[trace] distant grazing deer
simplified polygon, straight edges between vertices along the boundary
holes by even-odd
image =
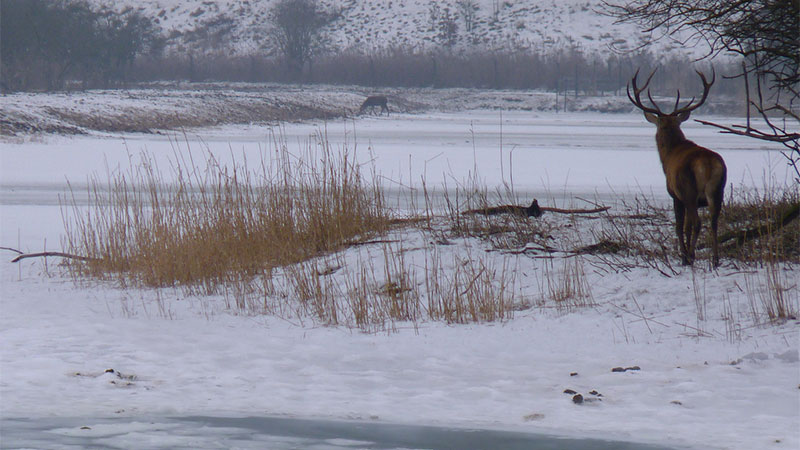
[[[385,111],[388,117],[389,113],[389,109],[387,103],[387,97],[380,95],[376,95],[374,96],[368,96],[365,101],[361,105],[359,113],[362,114],[369,108],[374,112],[374,107],[381,106],[380,115]]]
[[[643,105],[640,95],[647,87],[655,71],[649,77],[642,88],[637,87],[638,69],[632,80],[633,97],[628,86],[627,93],[630,100],[635,106],[643,111],[646,120],[657,126],[656,137],[657,148],[666,178],[667,190],[673,200],[677,234],[683,265],[691,265],[695,257],[695,246],[701,226],[697,208],[708,206],[711,217],[713,260],[714,267],[719,266],[719,256],[717,236],[718,220],[722,207],[727,170],[723,158],[718,154],[691,141],[687,140],[680,128],[680,124],[690,118],[690,113],[704,103],[715,80],[715,74],[712,67],[712,79],[709,83],[703,74],[697,70],[703,84],[703,93],[699,101],[693,104],[694,97],[684,107],[679,107],[680,97],[679,91],[672,113],[663,113],[647,91],[652,108]]]

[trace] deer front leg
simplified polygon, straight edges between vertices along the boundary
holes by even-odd
[[[678,240],[679,249],[682,259],[682,265],[688,265],[689,263],[687,259],[687,246],[684,238],[685,216],[685,208],[682,202],[678,199],[674,198],[675,227]]]

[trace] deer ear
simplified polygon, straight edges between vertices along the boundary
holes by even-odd
[[[654,114],[647,112],[645,112],[644,115],[647,121],[651,123],[656,124],[658,123],[658,116]]]
[[[691,111],[685,111],[687,112],[682,112],[677,115],[678,120],[682,123],[683,122],[687,120],[690,116]]]

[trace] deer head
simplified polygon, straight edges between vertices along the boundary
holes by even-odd
[[[641,88],[637,87],[637,81],[639,70],[636,71],[632,80],[633,96],[631,94],[631,86],[627,86],[626,90],[629,99],[635,106],[643,111],[646,119],[657,126],[659,130],[669,131],[673,131],[677,133],[677,137],[683,138],[683,134],[680,130],[680,124],[688,119],[691,113],[705,103],[711,87],[715,81],[715,72],[712,66],[712,79],[709,83],[703,73],[696,71],[703,83],[703,93],[699,101],[695,102],[695,96],[684,106],[680,108],[680,90],[677,91],[677,97],[672,112],[668,113],[663,112],[658,105],[653,99],[648,86],[657,69],[652,72]],[[640,95],[647,88],[647,96],[652,107],[645,106],[642,101]]]

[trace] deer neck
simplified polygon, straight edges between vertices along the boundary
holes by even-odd
[[[659,154],[662,165],[663,168],[670,157],[674,149],[684,143],[689,142],[679,127],[674,126],[663,128],[659,127],[656,133],[656,141]]]

